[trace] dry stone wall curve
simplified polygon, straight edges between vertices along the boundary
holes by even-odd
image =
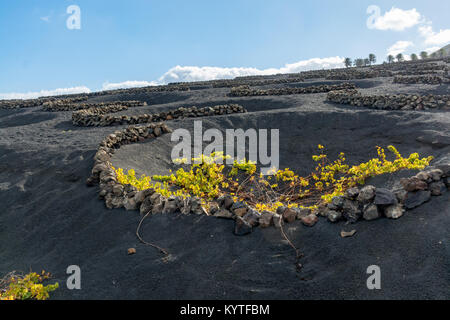
[[[342,90],[338,91],[332,91],[327,94],[327,100],[334,103],[352,105],[352,106],[365,107],[374,109],[391,110],[425,110],[440,109],[445,111],[450,110],[450,95],[418,95],[410,94],[388,95],[363,95],[355,90]]]
[[[188,107],[181,107],[171,111],[149,114],[143,114],[134,116],[120,115],[114,115],[106,114],[126,110],[127,106],[115,105],[100,108],[92,108],[73,112],[72,117],[72,123],[77,126],[108,126],[130,124],[140,124],[170,120],[182,118],[211,116],[246,112],[245,108],[237,104],[230,104],[226,105],[218,105],[210,107],[197,108],[196,106]]]
[[[343,220],[352,223],[362,220],[372,220],[384,217],[392,219],[398,219],[404,214],[405,210],[413,209],[430,200],[432,196],[439,196],[446,192],[450,184],[450,164],[442,164],[438,166],[426,168],[412,177],[400,179],[394,189],[377,188],[370,185],[348,189],[343,196],[334,197],[330,203],[313,212],[307,209],[279,207],[276,213],[267,211],[259,212],[249,207],[244,203],[234,201],[232,195],[225,195],[218,198],[215,205],[211,205],[209,210],[202,207],[200,198],[194,197],[165,197],[151,189],[138,191],[135,187],[119,183],[112,165],[111,160],[115,150],[126,144],[134,143],[156,138],[172,131],[165,122],[148,124],[144,126],[131,126],[108,135],[100,144],[97,152],[94,157],[94,165],[90,176],[87,181],[88,186],[99,185],[99,197],[105,201],[106,207],[110,209],[123,207],[127,210],[139,210],[142,215],[151,214],[165,214],[179,212],[183,214],[205,214],[225,219],[233,219],[235,223],[234,234],[243,235],[250,233],[254,227],[259,226],[263,227],[276,226],[296,220],[301,220],[304,225],[311,226],[317,222],[319,215],[325,217],[331,222],[337,222]]]
[[[236,97],[247,96],[259,96],[280,95],[303,94],[322,93],[337,90],[351,89],[355,89],[357,87],[351,83],[342,83],[344,84],[330,85],[324,85],[293,88],[267,89],[268,90],[252,89],[248,86],[233,87],[230,92],[230,96]]]
[[[450,83],[450,81],[440,76],[432,75],[423,75],[419,76],[396,76],[393,81],[394,83],[413,84],[417,84],[417,83],[434,85],[439,84],[446,83]]]
[[[10,109],[25,108],[38,107],[50,103],[56,103],[67,104],[84,101],[89,98],[86,96],[80,96],[76,97],[68,98],[52,97],[42,98],[22,100],[0,100],[0,109]]]
[[[43,104],[43,110],[53,112],[68,111],[88,109],[94,109],[101,110],[99,109],[107,110],[111,110],[104,113],[112,112],[118,106],[127,107],[134,107],[145,106],[148,104],[145,102],[137,101],[133,100],[129,101],[116,101],[110,102],[88,103],[70,103],[63,101],[57,101],[47,102]]]

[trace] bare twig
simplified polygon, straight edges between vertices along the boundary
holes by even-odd
[[[151,211],[148,211],[142,219],[141,219],[136,231],[136,235],[138,238],[143,244],[151,246],[157,249],[162,253],[167,256],[170,254],[164,249],[152,243],[150,243],[146,241],[141,237],[139,233],[141,226],[143,222],[151,213]]]
[[[302,267],[302,266],[299,262],[299,261],[303,256],[303,255],[300,251],[292,242],[287,236],[284,230],[283,225],[283,221],[282,223],[281,221],[280,226],[281,233],[283,237],[294,250],[296,254],[296,258],[295,265],[297,269],[297,271],[300,271]],[[281,216],[280,219],[282,219]]]

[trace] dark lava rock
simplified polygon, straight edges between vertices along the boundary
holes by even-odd
[[[246,214],[248,210],[245,203],[243,202],[235,202],[231,207],[231,211],[236,215],[242,217]]]
[[[398,201],[398,202],[402,203],[406,200],[407,194],[408,192],[402,188],[401,188],[397,190],[394,190],[394,193]]]
[[[450,177],[445,177],[443,180],[444,184],[448,187],[446,188],[450,187]]]
[[[226,209],[230,209],[234,203],[233,198],[231,195],[226,195],[222,197],[219,197],[218,201],[220,206],[225,208]]]
[[[414,177],[427,183],[432,181],[432,177],[431,176],[428,172],[424,171],[420,171],[422,172],[417,173]],[[412,191],[414,191],[413,189]]]
[[[375,195],[376,188],[374,186],[370,185],[366,185],[360,190],[357,199],[357,201],[363,203],[368,203],[370,202],[374,199]]]
[[[374,204],[384,206],[395,204],[397,203],[397,199],[394,193],[391,191],[387,189],[383,188],[377,188],[376,190]]]
[[[440,165],[437,165],[436,168],[441,170],[443,174],[444,177],[450,177],[450,164],[444,164]]]
[[[431,177],[433,181],[439,181],[443,175],[443,171],[439,169],[433,169],[427,172]]]
[[[328,203],[327,206],[327,207],[329,210],[333,210],[335,211],[340,209],[332,203]]]
[[[221,209],[215,213],[214,216],[218,218],[228,219],[232,219],[233,217],[233,213],[228,210],[224,209]]]
[[[143,215],[147,214],[148,212],[152,210],[153,205],[149,196],[148,195],[143,201],[140,207],[140,214]]]
[[[343,207],[345,198],[342,196],[336,196],[338,197],[333,197],[332,202],[331,202],[335,207],[335,208],[339,209],[343,209],[341,208]]]
[[[264,228],[267,227],[271,226],[273,223],[273,215],[271,212],[267,211],[263,211],[260,216],[259,221],[260,226]]]
[[[236,202],[232,204],[231,209],[232,210],[243,208],[246,208],[246,204],[243,202]]]
[[[238,208],[233,210],[233,213],[238,216],[243,217],[247,212],[248,211],[247,208],[243,207],[244,208]]]
[[[352,200],[354,200],[359,194],[359,189],[356,187],[352,187],[354,188],[349,188],[345,193],[345,198]]]
[[[255,227],[259,225],[259,220],[261,216],[261,215],[259,212],[252,209],[250,209],[245,215],[243,218],[247,223],[253,227]]]
[[[384,209],[384,213],[387,218],[393,219],[397,219],[401,217],[403,215],[404,211],[403,207],[399,204],[395,204],[387,207]]]
[[[337,222],[342,219],[342,213],[337,211],[332,210],[328,210],[327,213],[327,217],[330,222]]]
[[[281,228],[283,224],[283,220],[282,216],[276,213],[273,213],[273,223],[276,228]]]
[[[217,205],[219,204],[214,202],[210,204],[209,210],[209,214],[211,215],[215,215],[220,209],[219,205]]]
[[[296,217],[297,220],[301,220],[301,218],[308,216],[310,213],[311,215],[311,210],[308,208],[294,208],[297,214]]]
[[[238,236],[243,236],[251,233],[252,231],[252,226],[246,221],[242,218],[238,216],[237,218],[236,216],[235,225],[234,234]]]
[[[416,176],[409,178],[404,178],[400,180],[400,181],[402,185],[405,190],[410,192],[418,190],[425,190],[427,187],[427,183],[424,179],[423,175],[419,175],[421,176]]]
[[[282,215],[287,208],[283,206],[281,206],[277,208],[276,213],[280,215]]]
[[[291,223],[295,221],[296,220],[297,212],[290,208],[287,208],[283,211],[282,216],[284,221],[288,223]]]
[[[412,209],[430,200],[431,196],[431,192],[427,190],[427,191],[420,190],[422,191],[410,192],[409,192],[405,201],[405,207],[408,209]]]
[[[178,209],[177,202],[173,199],[167,199],[164,203],[164,205],[162,213],[165,214],[170,214],[174,213]]]
[[[446,185],[441,181],[437,182],[434,182],[429,185],[429,189],[432,195],[434,196],[438,196],[445,192],[446,192]]]
[[[311,214],[307,216],[302,218],[301,220],[303,224],[310,227],[314,226],[317,222],[318,221],[318,217],[314,214]]]
[[[346,220],[353,223],[360,219],[362,213],[357,202],[351,200],[345,199],[342,210],[343,210],[343,215]]]
[[[369,205],[366,205],[363,211],[363,218],[366,220],[373,220],[377,219],[381,217],[381,215],[377,206],[378,205],[371,204],[367,204]]]

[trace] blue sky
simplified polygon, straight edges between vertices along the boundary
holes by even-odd
[[[380,63],[389,52],[401,52],[405,54],[441,47],[450,42],[450,1],[435,0],[419,1],[361,1],[239,0],[216,1],[140,0],[119,1],[89,0],[68,1],[58,0],[0,1],[0,71],[0,98],[33,97],[41,93],[53,93],[58,88],[70,91],[94,91],[111,88],[164,83],[174,81],[203,80],[241,75],[301,71],[307,69],[339,66],[341,57],[365,57],[370,53],[375,53]],[[65,24],[70,15],[66,11],[69,5],[77,5],[81,11],[81,29],[69,30]],[[366,23],[370,15],[366,11],[371,4],[380,7],[381,20],[377,20],[374,27],[369,28]]]

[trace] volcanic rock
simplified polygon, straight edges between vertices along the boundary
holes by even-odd
[[[314,226],[317,222],[318,221],[318,217],[314,214],[311,214],[307,216],[302,218],[301,221],[305,226],[309,226],[310,227]]]
[[[384,206],[395,204],[397,203],[397,199],[394,193],[391,191],[387,189],[383,188],[377,188],[376,191],[375,195],[374,204]]]
[[[263,211],[259,219],[259,223],[261,227],[265,228],[270,226],[273,225],[273,213],[272,213],[268,211]]]
[[[412,209],[430,200],[431,196],[431,192],[429,190],[423,191],[425,190],[419,190],[421,191],[409,192],[405,201],[405,208],[410,209]]]
[[[382,216],[381,215],[379,211],[378,206],[374,204],[369,204],[365,206],[363,212],[363,218],[366,220],[373,220],[378,218]]]
[[[366,185],[360,190],[357,199],[357,201],[364,204],[364,203],[368,203],[372,201],[374,199],[375,195],[376,188],[374,186],[370,185]]]
[[[252,226],[240,216],[237,216],[235,222],[234,234],[238,236],[243,236],[251,233],[252,231]]]
[[[401,204],[397,204],[388,206],[384,209],[384,213],[387,218],[396,219],[400,218],[403,215],[404,211],[404,210]]]

